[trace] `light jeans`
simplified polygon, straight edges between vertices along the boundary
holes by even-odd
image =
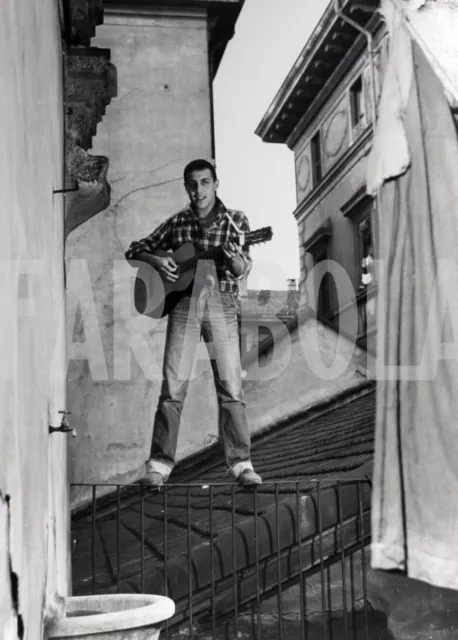
[[[159,471],[166,481],[174,465],[181,415],[195,358],[197,346],[201,336],[206,344],[212,368],[219,409],[219,431],[223,440],[226,461],[231,472],[236,477],[247,468],[252,469],[250,458],[250,437],[241,379],[241,367],[237,315],[237,302],[234,294],[205,286],[197,294],[184,296],[169,314],[163,365],[163,382],[155,417],[150,458],[147,462],[147,471]],[[196,423],[195,428],[200,429],[205,425]]]

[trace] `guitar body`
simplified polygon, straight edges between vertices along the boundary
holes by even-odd
[[[197,254],[194,245],[188,242],[174,252],[156,251],[156,256],[171,257],[179,267],[179,279],[175,282],[171,282],[162,278],[158,271],[144,262],[137,261],[138,267],[134,288],[134,304],[138,313],[157,319],[164,317],[171,311],[186,292],[191,289],[194,279],[198,260],[220,260],[225,258],[220,245],[205,252]],[[244,234],[243,241],[240,235],[240,244],[243,248],[269,241],[272,237],[272,230],[270,226]],[[137,262],[133,259],[131,263]]]
[[[134,288],[134,304],[137,311],[143,315],[157,319],[166,316],[176,305],[183,295],[192,285],[196,269],[191,269],[181,273],[179,278],[175,283],[162,279],[161,275],[151,265],[141,262],[136,277]],[[156,255],[164,257],[170,257],[178,264],[185,260],[195,257],[196,251],[192,243],[185,243],[176,252],[156,251]]]

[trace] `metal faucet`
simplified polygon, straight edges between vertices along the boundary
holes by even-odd
[[[67,416],[72,413],[64,410],[61,410],[57,413],[62,414],[62,418],[61,425],[58,427],[49,426],[49,434],[56,432],[68,433],[71,432],[73,437],[76,437],[76,432],[75,428],[70,427],[68,421]]]

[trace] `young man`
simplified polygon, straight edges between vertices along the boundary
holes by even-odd
[[[217,196],[218,181],[214,166],[206,160],[194,160],[184,168],[184,184],[191,204],[165,221],[150,235],[137,242],[133,242],[126,253],[126,259],[144,261],[160,272],[163,279],[173,282],[179,278],[178,269],[172,258],[154,255],[157,250],[176,250],[185,242],[193,242],[197,253],[221,245],[224,256],[222,264],[204,263],[198,265],[196,279],[191,291],[186,292],[169,315],[163,365],[163,383],[154,422],[151,450],[142,483],[152,486],[161,485],[166,482],[174,466],[180,419],[198,343],[202,335],[209,352],[219,407],[219,430],[223,440],[226,459],[230,472],[242,486],[261,485],[261,477],[254,472],[250,458],[250,437],[241,380],[241,368],[237,316],[237,301],[240,279],[252,268],[248,253],[243,253],[237,241],[239,233],[249,232],[247,217],[240,211],[227,210]]]

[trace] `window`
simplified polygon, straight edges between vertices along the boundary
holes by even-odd
[[[350,89],[350,100],[351,116],[352,128],[359,128],[364,125],[365,117],[365,111],[364,96],[362,76],[360,76],[352,86]]]
[[[369,331],[375,328],[376,320],[376,306],[374,260],[374,251],[371,214],[372,212],[372,205],[361,216],[357,222],[357,237],[359,264],[359,290],[357,293],[358,315],[358,336],[366,336]]]
[[[311,157],[312,165],[313,185],[314,187],[318,185],[322,178],[322,167],[321,144],[321,140],[320,131],[318,131],[311,140]]]
[[[327,250],[325,252],[315,258],[315,265],[321,264],[325,273],[320,270],[317,274],[315,285],[317,299],[316,302],[318,315],[328,319],[330,319],[334,314],[337,299],[337,293],[334,279],[328,268],[328,259]],[[320,280],[321,273],[323,274]]]
[[[355,249],[354,282],[358,311],[359,324],[358,329],[358,337],[362,337],[375,327],[376,315],[375,303],[376,299],[376,276],[374,268],[374,257],[375,259],[373,228],[374,210],[374,202],[372,198],[364,195],[364,190],[355,196],[342,210],[345,216],[349,218],[354,227]]]
[[[357,223],[357,240],[358,250],[359,272],[359,290],[364,289],[374,283],[374,272],[373,267],[374,253],[371,214],[371,210],[365,212],[364,216]]]
[[[331,320],[331,316],[335,316],[335,308],[338,300],[335,282],[333,277],[327,268],[327,264],[329,257],[328,250],[332,232],[332,227],[330,221],[326,220],[307,240],[303,246],[306,253],[308,262],[306,266],[306,271],[308,272],[319,264],[323,264],[321,269],[314,269],[315,278],[310,282],[310,289],[306,289],[310,300],[315,302],[317,314]]]

